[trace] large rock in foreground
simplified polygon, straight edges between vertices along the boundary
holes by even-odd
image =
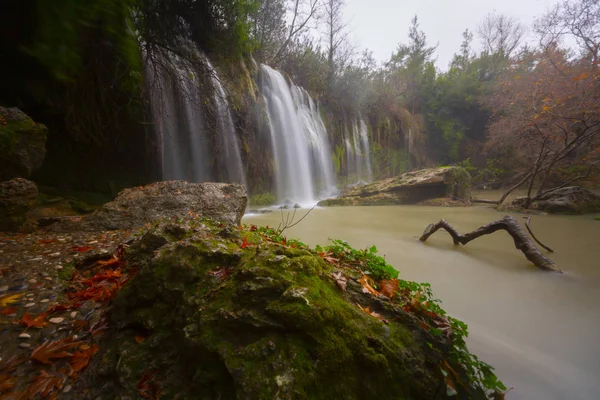
[[[63,219],[48,228],[54,231],[77,231],[125,230],[143,226],[161,219],[170,219],[191,216],[203,217],[229,224],[239,225],[247,203],[247,196],[244,186],[237,184],[215,183],[191,183],[183,181],[163,181],[140,187],[136,187],[122,190],[113,201],[105,204],[91,215],[75,220]]]
[[[16,178],[9,181],[0,182],[0,231],[20,231],[25,223],[27,218],[27,212],[37,203],[38,190],[35,183],[21,178]]]
[[[47,132],[47,128],[43,125],[37,124],[24,113],[16,108],[6,108],[0,107],[0,181],[7,180],[18,177],[24,178],[28,178],[34,170],[41,166],[45,155],[45,148]]]
[[[574,186],[572,187],[567,187],[551,192],[530,204],[528,208],[555,214],[572,214],[595,213],[600,212],[600,197],[592,192],[584,188]],[[522,209],[526,201],[526,197],[520,197],[515,199],[505,207],[509,209]]]
[[[178,222],[164,222],[150,229],[127,249],[127,264],[138,271],[115,298],[110,314],[108,338],[68,398],[85,399],[134,399],[144,392],[146,398],[177,399],[265,400],[270,399],[447,399],[449,392],[440,366],[452,361],[452,339],[424,328],[424,319],[405,311],[401,302],[367,293],[359,283],[360,272],[351,268],[340,270],[308,249],[273,242],[254,227],[247,229],[220,226],[208,220],[186,220]],[[468,395],[459,388],[459,398],[485,398],[482,392],[475,390]],[[346,274],[357,275],[341,287],[339,282]],[[460,374],[462,366],[453,364],[450,368]]]
[[[319,203],[320,206],[362,206],[414,204],[428,200],[442,198],[450,198],[466,203],[470,203],[470,195],[471,177],[465,169],[460,167],[442,167],[415,171],[403,174],[399,176],[365,185],[353,187],[345,191],[337,198],[324,200]]]

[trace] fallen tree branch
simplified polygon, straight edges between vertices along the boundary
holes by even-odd
[[[443,219],[436,223],[430,224],[425,230],[419,240],[424,242],[434,233],[440,229],[446,230],[452,237],[455,245],[461,244],[465,245],[471,241],[481,236],[493,233],[499,230],[505,230],[512,236],[516,248],[522,251],[526,258],[534,264],[537,268],[558,272],[562,272],[554,263],[554,262],[541,253],[530,238],[529,238],[516,219],[510,216],[505,216],[504,218],[481,227],[471,232],[461,235],[448,222]]]
[[[531,216],[527,217],[526,218],[526,222],[525,224],[530,235],[537,243],[549,252],[553,252],[555,251],[551,248],[545,245],[540,241],[537,238],[534,234],[530,226]]]

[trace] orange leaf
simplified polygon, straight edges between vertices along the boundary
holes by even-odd
[[[380,293],[372,287],[374,286],[372,286],[374,283],[372,279],[366,275],[363,275],[360,280],[361,285],[362,284],[364,293],[370,293],[376,296]]]
[[[39,244],[43,244],[43,245],[52,243],[57,242],[57,239],[43,239],[38,242]]]
[[[146,337],[140,335],[136,335],[134,338],[135,342],[139,344],[140,343],[144,342],[146,339]]]
[[[84,342],[76,342],[68,336],[67,338],[57,341],[50,342],[46,341],[32,352],[31,358],[42,363],[47,364],[53,363],[52,359],[70,357],[74,355],[66,351],[78,346]]]
[[[13,388],[14,387],[16,378],[9,375],[8,374],[0,373],[0,392],[7,391]]]
[[[247,237],[244,237],[243,242],[241,246],[241,249],[244,249],[250,246],[249,241],[248,243]]]
[[[70,361],[70,365],[74,372],[78,372],[84,369],[88,364],[91,358],[98,352],[99,348],[96,344],[89,346],[86,348],[80,348],[80,351],[76,351],[73,355]]]
[[[66,377],[58,375],[50,374],[43,369],[35,379],[29,386],[23,394],[23,398],[31,399],[35,398],[39,395],[40,398],[45,398],[55,390],[55,388],[61,390],[65,381]]]
[[[32,327],[37,328],[41,328],[47,325],[48,325],[48,323],[44,321],[44,319],[46,315],[44,314],[39,315],[38,317],[34,318],[29,314],[26,312],[20,322],[25,325],[29,328]]]
[[[399,289],[399,283],[398,279],[392,279],[388,280],[382,280],[380,283],[380,290],[383,295],[391,299],[392,299],[396,296],[397,292]]]
[[[140,380],[137,385],[137,389],[138,393],[142,398],[147,399],[154,400],[158,400],[160,392],[158,385],[152,382],[156,371],[146,371],[142,376]]]
[[[119,258],[113,255],[111,259],[107,260],[99,260],[95,263],[99,266],[103,267],[110,266],[116,264],[117,264],[120,262]]]

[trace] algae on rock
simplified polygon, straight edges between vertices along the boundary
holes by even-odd
[[[451,340],[422,328],[422,322],[399,305],[384,298],[364,293],[363,288],[356,280],[349,279],[345,292],[339,288],[332,277],[337,268],[309,249],[274,242],[255,228],[241,228],[215,223],[205,219],[186,219],[178,223],[161,221],[147,231],[127,250],[127,264],[138,271],[114,301],[110,317],[111,329],[106,344],[82,378],[79,389],[89,389],[85,398],[132,398],[136,396],[140,379],[151,375],[153,384],[160,388],[160,398],[197,399],[361,399],[370,398],[393,399],[448,399],[447,386],[440,366],[451,350]],[[485,398],[484,392],[475,390],[464,398]],[[364,312],[361,307],[381,313],[382,320]],[[145,337],[144,341],[136,343],[135,337]]]

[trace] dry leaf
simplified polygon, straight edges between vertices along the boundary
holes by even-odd
[[[20,322],[29,328],[32,327],[37,328],[41,328],[47,325],[49,324],[44,320],[46,316],[45,314],[42,314],[35,318],[34,318],[29,314],[27,313],[26,312]]]
[[[50,374],[42,369],[39,374],[26,390],[21,398],[31,399],[35,398],[39,395],[40,398],[44,398],[51,394],[55,389],[55,388],[61,390],[66,379],[66,376]]]
[[[23,295],[24,294],[14,294],[16,295],[11,295],[0,298],[0,307],[6,307],[10,304],[16,303]]]
[[[53,363],[52,359],[70,357],[74,355],[66,351],[83,344],[79,341],[77,342],[69,337],[58,341],[50,342],[46,341],[32,352],[31,358],[45,364],[51,364]]]
[[[397,292],[399,289],[399,283],[398,279],[391,279],[387,280],[382,280],[379,285],[381,293],[385,296],[391,299],[392,299],[396,296]]]
[[[88,364],[91,358],[98,352],[99,348],[96,344],[89,346],[90,345],[80,347],[80,351],[76,351],[73,355],[70,361],[70,365],[74,372],[78,372],[84,369]]]
[[[360,282],[363,287],[363,292],[366,293],[370,293],[376,296],[380,293],[379,292],[373,288],[374,280],[366,275],[363,275],[360,280]]]
[[[342,291],[346,292],[347,280],[347,278],[339,271],[334,273],[333,272],[332,276],[338,286]]]

